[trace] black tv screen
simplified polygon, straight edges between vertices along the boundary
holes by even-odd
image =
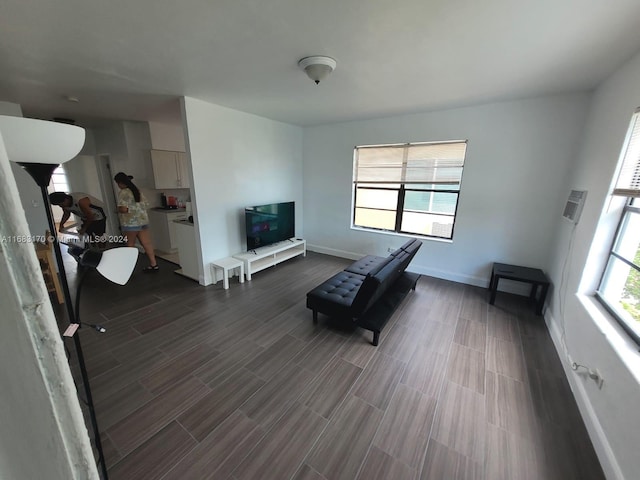
[[[249,207],[245,208],[245,216],[247,247],[247,251],[251,250],[290,239],[295,236],[295,202],[283,202]]]

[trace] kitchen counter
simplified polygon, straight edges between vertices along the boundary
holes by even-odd
[[[165,213],[166,213],[186,212],[186,208],[166,209],[165,209],[161,207],[154,207],[149,210],[151,210],[156,212]]]
[[[148,213],[152,237],[155,248],[162,252],[169,253],[173,253],[177,251],[177,244],[175,232],[176,225],[173,220],[186,220],[187,216],[186,209],[174,209],[170,210],[158,209],[150,209]]]
[[[174,223],[179,224],[190,226],[193,226],[194,224],[194,223],[187,220],[181,219],[179,220],[173,220]]]

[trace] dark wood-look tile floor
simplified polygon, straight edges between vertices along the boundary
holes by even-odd
[[[379,347],[370,345],[371,332],[343,328],[321,315],[316,327],[305,305],[305,293],[351,262],[310,252],[306,258],[297,258],[256,274],[251,282],[240,284],[234,278],[228,291],[219,284],[206,288],[172,273],[174,266],[161,260],[158,274],[135,273],[127,286],[114,286],[91,271],[85,280],[81,309],[82,321],[107,327],[104,335],[84,326],[80,332],[111,479],[321,480],[388,479],[426,480],[431,479],[600,479],[604,477],[541,316],[534,316],[526,298],[502,295],[494,307],[487,304],[487,290],[423,276],[383,330]],[[71,286],[77,283],[77,268],[72,260],[66,264]],[[79,379],[72,343],[68,344],[73,374]]]

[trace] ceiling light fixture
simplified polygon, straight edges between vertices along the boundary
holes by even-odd
[[[300,59],[298,63],[299,67],[305,71],[308,77],[314,81],[317,85],[324,78],[336,68],[337,63],[333,58],[325,56],[311,56]]]

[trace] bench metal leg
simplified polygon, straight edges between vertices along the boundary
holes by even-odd
[[[372,345],[377,346],[378,346],[379,342],[379,340],[380,332],[376,331],[374,331],[373,334],[373,338]]]
[[[316,324],[318,323],[318,317],[317,310],[313,310],[312,312],[313,316],[313,323]]]
[[[490,299],[489,303],[493,305],[495,304],[495,300],[498,288],[499,281],[501,277],[497,275],[492,274],[492,278],[490,284]]]
[[[537,303],[536,312],[537,315],[542,315],[542,312],[549,287],[549,284],[546,284],[542,286],[540,297]]]

